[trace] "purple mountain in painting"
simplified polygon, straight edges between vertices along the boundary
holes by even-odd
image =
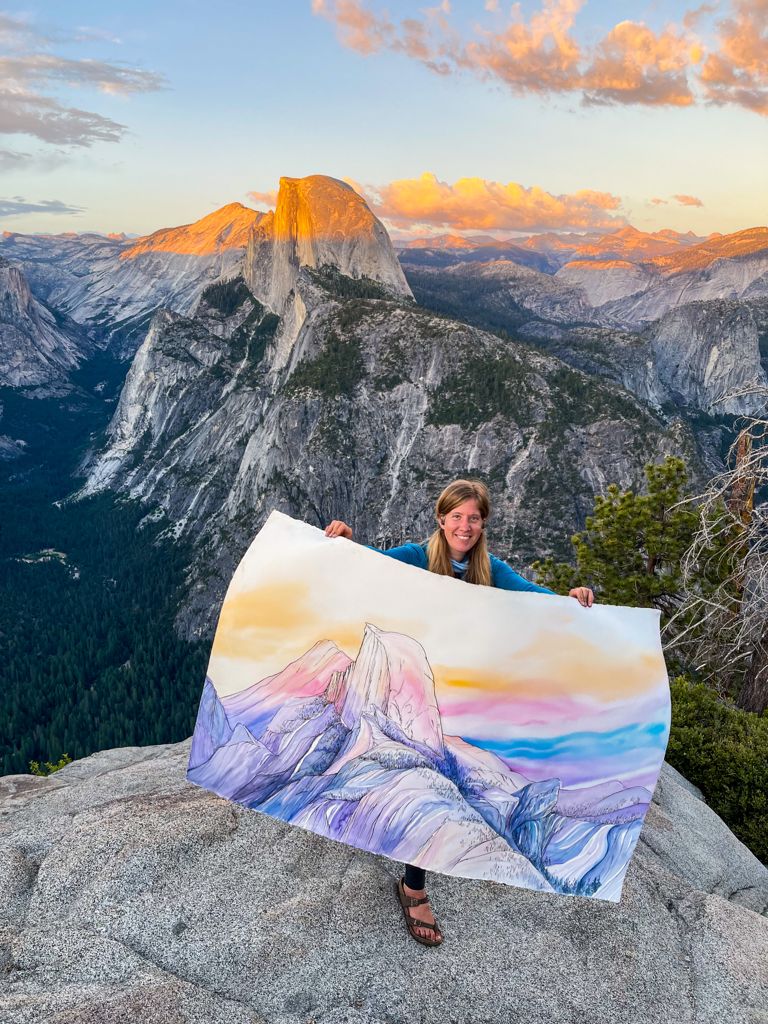
[[[510,769],[502,758],[468,741],[443,734],[433,675],[424,649],[413,638],[368,624],[354,662],[332,642],[324,639],[279,673],[235,694],[219,699],[212,681],[206,679],[193,740],[188,779],[225,797],[323,835],[389,857],[462,876],[489,878],[538,890],[588,894],[616,901],[651,795],[642,788],[625,789],[618,781],[579,791],[562,790],[558,779],[532,782]]]

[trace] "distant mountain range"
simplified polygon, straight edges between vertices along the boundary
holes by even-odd
[[[221,795],[336,840],[403,861],[466,877],[485,877],[538,890],[593,895],[616,902],[651,796],[643,787],[626,788],[618,781],[575,790],[563,789],[558,778],[532,782],[510,769],[504,759],[461,737],[444,735],[433,675],[424,649],[414,638],[367,624],[357,658],[351,660],[332,641],[322,640],[281,672],[230,696],[219,698],[212,680],[206,680],[192,744],[188,779]]]

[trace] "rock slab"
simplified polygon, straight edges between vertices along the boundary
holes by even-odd
[[[768,1014],[768,873],[679,774],[665,765],[619,905],[432,875],[429,888],[447,940],[438,950],[422,948],[408,938],[393,894],[398,865],[283,824],[199,789],[184,779],[190,746],[186,743],[102,751],[46,777],[10,776],[0,779],[0,1020],[5,1024],[259,1024],[456,1024],[525,1021],[529,1024],[767,1024]]]

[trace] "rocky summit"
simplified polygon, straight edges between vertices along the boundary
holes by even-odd
[[[393,892],[400,865],[297,829],[202,790],[184,779],[191,746],[186,743],[101,751],[45,778],[25,775],[0,778],[0,1019],[5,1024],[248,1024],[505,1024],[517,1020],[535,1024],[764,1024],[768,994],[768,870],[751,855],[681,776],[665,765],[618,904],[431,874],[428,888],[447,940],[438,950],[419,947],[408,936]]]
[[[57,315],[44,303],[35,298],[22,271],[0,256],[0,386],[34,388],[37,395],[64,393],[72,389],[68,381],[69,372],[94,351],[95,347],[78,325],[64,316]]]

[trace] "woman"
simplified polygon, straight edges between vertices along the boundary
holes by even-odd
[[[494,586],[503,589],[552,594],[552,591],[526,580],[503,561],[489,553],[486,541],[485,526],[490,514],[490,497],[486,486],[479,481],[455,480],[444,489],[436,503],[437,528],[425,544],[410,543],[382,551],[386,555],[433,572],[458,578],[474,584]],[[439,945],[444,939],[431,910],[425,887],[426,871],[412,865],[406,865],[404,877],[398,882],[397,891],[409,932],[420,943],[431,946]],[[346,523],[335,519],[325,529],[326,536],[352,539],[353,531]],[[588,587],[577,587],[569,593],[585,607],[592,606],[594,595]]]

